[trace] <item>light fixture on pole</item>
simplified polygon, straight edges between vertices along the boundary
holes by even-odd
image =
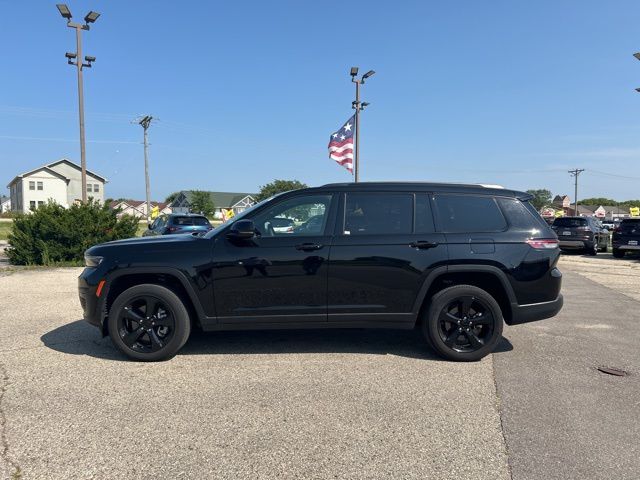
[[[354,153],[355,159],[355,182],[358,182],[360,177],[359,149],[360,131],[360,111],[364,110],[369,104],[368,102],[360,102],[360,86],[364,84],[366,80],[375,74],[375,71],[370,70],[359,78],[357,78],[359,67],[351,67],[350,71],[351,81],[356,85],[356,95],[355,99],[352,103],[352,108],[356,111],[355,116],[355,149]]]
[[[67,20],[67,26],[76,30],[76,43],[77,49],[75,53],[66,52],[65,56],[68,63],[77,67],[78,95],[80,137],[81,168],[82,172],[82,202],[86,204],[87,198],[86,159],[85,148],[84,108],[83,80],[83,67],[91,68],[92,64],[96,59],[94,56],[85,56],[83,63],[82,50],[82,42],[81,31],[90,29],[90,23],[94,23],[100,15],[98,12],[90,11],[84,18],[85,24],[72,22],[72,14],[66,4],[57,4],[56,6],[62,17]]]

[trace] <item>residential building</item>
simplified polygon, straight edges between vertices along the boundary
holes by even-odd
[[[0,195],[0,213],[5,213],[11,210],[11,201],[10,197],[4,195]]]
[[[121,210],[117,213],[118,219],[124,215],[128,215],[140,218],[147,218],[147,206],[146,201],[125,199],[126,200],[118,200],[110,202],[110,208]],[[172,213],[172,210],[168,203],[151,201],[150,204],[152,209],[157,206],[160,214],[168,214]]]
[[[11,207],[13,212],[25,213],[51,200],[65,207],[82,200],[82,186],[81,167],[67,159],[61,159],[16,176],[8,185],[10,191]],[[107,182],[105,178],[87,169],[87,197],[100,202],[104,202],[104,187]]]
[[[222,219],[222,210],[232,210],[234,214],[238,214],[256,203],[254,194],[246,193],[222,192],[217,192],[207,191],[215,207],[214,218],[218,219]],[[174,213],[187,213],[191,212],[191,200],[194,191],[181,191],[170,205]]]

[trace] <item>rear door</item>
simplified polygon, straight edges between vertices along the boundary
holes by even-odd
[[[368,322],[393,322],[397,324],[414,321],[413,308],[420,289],[429,273],[438,266],[444,266],[447,260],[447,248],[443,235],[435,232],[428,193],[396,192],[349,192],[341,195],[334,239],[329,261],[328,288],[328,308],[329,322],[349,323]]]

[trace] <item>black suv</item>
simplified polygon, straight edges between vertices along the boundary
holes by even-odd
[[[617,258],[623,258],[626,252],[640,252],[640,218],[626,218],[628,219],[623,219],[619,226],[614,230],[612,238],[613,256]]]
[[[608,230],[601,225],[600,221],[592,217],[577,217],[573,216],[556,218],[552,224],[552,228],[558,236],[560,249],[565,250],[581,250],[591,255],[596,255],[600,251],[606,252],[608,248],[609,236]]]
[[[202,236],[179,235],[121,240],[92,247],[85,252],[86,268],[79,278],[79,293],[85,319],[111,338],[115,345],[130,358],[148,361],[166,359],[176,354],[188,339],[191,329],[218,330],[291,328],[352,328],[373,327],[408,329],[418,326],[427,343],[444,358],[461,361],[477,360],[492,352],[501,337],[504,322],[511,325],[552,317],[562,308],[561,273],[556,267],[559,256],[557,237],[529,203],[530,195],[499,188],[470,185],[414,183],[359,183],[330,185],[287,192],[263,201],[238,215],[228,223]],[[291,218],[296,225],[293,232],[279,232],[273,219]]]

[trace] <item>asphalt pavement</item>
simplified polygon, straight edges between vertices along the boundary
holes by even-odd
[[[128,362],[96,329],[82,322],[75,282],[80,269],[23,270],[0,273],[0,421],[1,427],[0,474],[9,479],[18,470],[24,478],[419,478],[492,479],[581,478],[637,478],[640,467],[639,399],[638,300],[590,280],[576,266],[577,258],[564,260],[566,308],[554,319],[505,329],[505,338],[495,354],[473,364],[444,363],[432,354],[415,333],[359,330],[251,332],[227,332],[195,335],[172,361],[154,364]],[[601,365],[623,368],[631,375],[617,378],[595,370]]]

